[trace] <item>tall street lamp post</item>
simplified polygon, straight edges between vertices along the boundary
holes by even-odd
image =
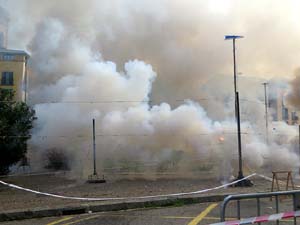
[[[265,107],[265,118],[266,134],[266,144],[269,145],[269,141],[268,128],[268,103],[267,88],[268,83],[266,82],[265,82],[261,84],[265,85],[264,86],[264,91]]]
[[[251,181],[247,179],[244,179],[242,161],[242,155],[241,136],[240,118],[239,105],[239,94],[237,90],[237,79],[236,60],[236,50],[235,46],[236,40],[237,39],[243,38],[243,36],[230,35],[226,35],[224,40],[232,40],[233,42],[233,56],[234,76],[234,86],[235,106],[235,115],[237,123],[237,128],[238,148],[238,156],[239,168],[238,175],[236,179],[237,180],[242,180],[237,183],[233,186],[242,187],[246,187],[251,186],[253,185]]]

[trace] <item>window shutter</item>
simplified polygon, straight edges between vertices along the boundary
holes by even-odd
[[[8,75],[9,73],[9,85],[13,85],[13,72],[9,72]]]
[[[12,86],[14,83],[13,72],[2,72],[1,83],[1,85],[7,85]]]
[[[5,85],[5,72],[2,72],[1,83],[1,85]]]

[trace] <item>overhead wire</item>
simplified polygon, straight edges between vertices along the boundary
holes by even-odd
[[[0,138],[38,138],[42,139],[53,138],[90,138],[93,136],[91,135],[31,135],[27,136],[17,135],[2,135]],[[214,135],[212,136],[225,135],[235,135],[238,133],[236,132],[215,132],[213,133],[199,133],[191,135],[181,134],[172,133],[166,134],[159,134],[161,136],[181,136],[187,138],[187,137],[196,136],[207,136]],[[153,137],[157,135],[157,134],[95,134],[95,136],[100,137]],[[272,135],[276,136],[291,137],[297,137],[297,135],[285,133],[280,134],[276,133],[274,135],[274,133],[270,135]],[[261,136],[266,135],[262,133],[248,132],[241,132],[241,135],[252,135]]]
[[[82,101],[76,100],[73,101],[69,100],[65,100],[67,101],[61,100],[47,100],[45,101],[41,101],[34,103],[34,105],[41,104],[100,104],[121,103],[150,103],[155,102],[157,101],[149,100],[80,100]],[[220,102],[227,103],[234,102],[233,98],[228,99],[227,98],[225,102],[224,99],[218,98],[188,98],[184,99],[177,99],[173,100],[159,101],[162,102],[171,102],[175,101],[176,102],[197,101],[205,101]],[[255,100],[249,99],[240,99],[240,101],[241,101],[260,104],[264,104],[263,102]],[[14,103],[17,101],[0,101],[0,103],[6,103],[10,102]]]

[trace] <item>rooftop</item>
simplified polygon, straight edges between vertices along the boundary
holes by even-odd
[[[3,48],[0,48],[0,54],[2,53],[6,54],[15,55],[24,55],[29,58],[29,54],[26,52],[22,50],[15,50]]]

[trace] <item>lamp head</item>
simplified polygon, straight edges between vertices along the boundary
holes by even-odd
[[[229,40],[236,39],[244,38],[244,36],[230,35],[225,35],[225,40]]]

